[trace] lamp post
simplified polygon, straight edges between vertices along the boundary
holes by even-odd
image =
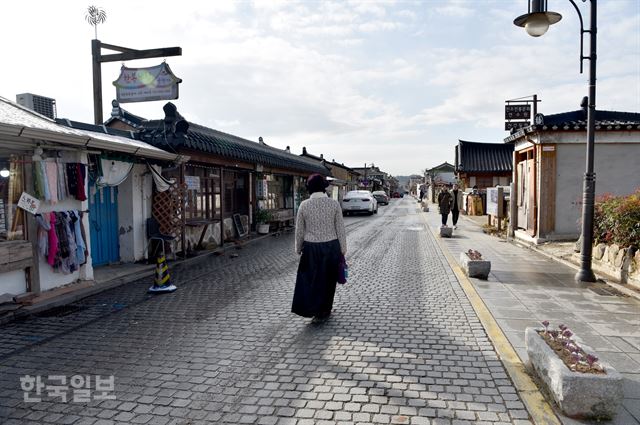
[[[583,59],[589,59],[589,76],[587,128],[586,165],[583,184],[582,227],[581,258],[580,269],[574,278],[579,282],[595,282],[596,279],[592,269],[592,253],[593,231],[595,188],[594,157],[595,134],[596,74],[596,61],[597,57],[596,48],[597,22],[597,0],[590,0],[590,27],[587,31],[584,28],[582,15],[574,0],[569,0],[577,12],[580,22],[580,72],[583,73]],[[531,36],[538,37],[547,32],[549,26],[561,20],[561,14],[547,11],[547,0],[530,0],[528,13],[515,19],[513,24],[523,27]],[[583,41],[585,32],[590,34],[590,49],[589,56],[584,56]]]

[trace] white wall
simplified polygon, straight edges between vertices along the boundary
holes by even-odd
[[[0,295],[7,293],[9,294],[18,295],[26,293],[26,278],[24,270],[18,270],[2,273],[0,273]]]
[[[127,178],[118,188],[118,224],[120,251],[120,262],[134,262],[142,259],[146,245],[146,219],[151,216],[152,178],[144,164],[136,164]]]
[[[578,237],[580,233],[580,220],[582,208],[583,179],[585,168],[586,144],[557,144],[555,231],[556,235],[570,235]],[[611,193],[617,195],[625,195],[631,193],[640,186],[640,143],[635,144],[623,143],[595,143],[594,170],[596,174],[596,197],[605,193]]]

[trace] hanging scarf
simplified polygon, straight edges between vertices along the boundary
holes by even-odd
[[[51,199],[51,194],[49,186],[47,174],[45,161],[40,161],[39,160],[38,165],[41,169],[40,173],[41,171],[44,181],[43,179],[43,184],[44,200],[46,201],[50,201]]]
[[[86,201],[87,199],[85,187],[86,169],[86,164],[76,163],[77,171],[77,184],[76,199],[82,201]]]
[[[77,248],[75,236],[74,227],[70,214],[67,212],[63,212],[61,213],[64,218],[65,228],[64,226],[65,233],[69,247],[69,256],[67,260],[67,268],[71,274],[78,269],[78,263],[76,253]]]
[[[77,174],[77,170],[76,163],[66,163],[67,186],[68,192],[70,196],[76,196],[77,190],[77,181],[78,183]]]
[[[52,204],[58,203],[58,183],[57,178],[58,174],[57,169],[57,164],[54,162],[45,162],[45,167],[47,180],[50,193],[50,200]]]
[[[84,253],[86,248],[82,233],[81,226],[81,220],[77,211],[69,211],[69,215],[73,226],[73,230],[75,238],[76,248],[76,258],[78,267],[86,262],[85,253]]]
[[[58,212],[52,213],[56,216],[55,223],[56,237],[57,235],[59,249],[54,266],[57,271],[60,271],[64,274],[70,274],[68,259],[70,254],[69,249],[69,242],[66,230],[66,219],[62,213]]]
[[[85,241],[87,240],[84,224],[83,220],[84,214],[84,212],[79,212],[79,219],[81,235],[84,247],[84,262],[80,263],[80,265],[85,265],[89,257],[89,254],[88,247]]]
[[[58,192],[58,199],[61,201],[65,200],[68,197],[65,168],[63,163],[56,163],[57,170]]]
[[[44,199],[44,186],[45,178],[42,172],[42,168],[40,166],[40,161],[34,161],[32,165],[32,169],[34,189],[34,196],[39,199]]]
[[[47,261],[48,257],[48,251],[49,239],[48,235],[51,228],[49,221],[49,214],[45,213],[46,214],[36,214],[35,217],[38,225],[37,236],[38,249],[39,253],[43,260]]]
[[[50,266],[55,267],[58,256],[58,250],[59,252],[58,243],[58,239],[56,229],[56,217],[55,213],[43,213],[49,215],[49,220],[50,224],[48,232],[48,249],[47,262]]]

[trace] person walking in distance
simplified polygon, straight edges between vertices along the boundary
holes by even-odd
[[[442,227],[447,227],[447,219],[452,207],[453,201],[451,194],[446,186],[442,190],[438,196],[438,203],[440,212],[442,219]]]
[[[315,321],[325,320],[331,314],[339,270],[340,260],[347,252],[346,236],[341,207],[337,201],[328,197],[324,190],[329,186],[327,180],[317,173],[309,177],[306,184],[311,197],[300,204],[297,214],[295,232],[295,250],[297,254],[301,255],[299,263],[292,305],[292,312],[303,317],[313,317]]]
[[[452,209],[451,207],[453,225],[454,229],[457,229],[457,224],[459,216],[460,210],[462,207],[462,192],[457,184],[453,184],[453,189],[451,193],[452,199]]]

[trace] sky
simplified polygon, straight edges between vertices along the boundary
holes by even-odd
[[[15,101],[15,94],[28,92],[56,99],[58,117],[93,123],[91,47],[95,29],[84,19],[90,4],[106,10],[106,22],[97,26],[98,38],[104,43],[137,49],[180,46],[184,54],[165,59],[175,74],[181,79],[179,99],[172,100],[186,120],[255,141],[261,136],[268,145],[301,153],[304,145],[310,153],[354,167],[372,164],[393,175],[409,175],[454,159],[454,148],[459,140],[502,143],[508,133],[504,131],[504,100],[538,94],[538,112],[549,114],[577,110],[588,89],[588,60],[583,74],[579,73],[579,18],[568,0],[548,0],[549,8],[564,17],[543,36],[535,39],[513,24],[513,19],[527,11],[527,0],[315,1],[245,0],[163,1],[111,0],[102,2],[29,0],[3,3],[0,30],[3,64],[0,81],[0,96]],[[598,2],[597,109],[640,112],[640,0],[609,0]],[[104,118],[109,118],[121,63],[102,63]],[[121,104],[124,109],[148,119],[162,119],[164,101]],[[126,67],[153,67],[166,58],[128,61]],[[590,2],[576,1],[588,27]]]

